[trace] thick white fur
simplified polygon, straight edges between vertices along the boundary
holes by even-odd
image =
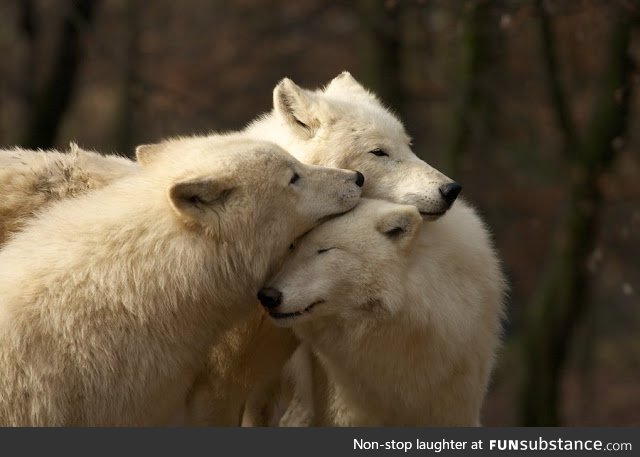
[[[439,231],[442,249],[452,243],[456,260],[449,260],[445,255],[433,257],[433,245],[417,242],[406,254],[417,267],[414,273],[416,294],[428,295],[434,304],[440,301],[440,296],[429,295],[431,282],[440,280],[447,269],[465,271],[465,278],[484,278],[485,295],[477,296],[475,282],[458,281],[447,294],[447,303],[433,313],[433,319],[442,319],[447,324],[437,328],[458,330],[462,336],[468,329],[467,321],[461,321],[459,326],[452,324],[458,316],[453,312],[448,315],[449,301],[458,301],[450,307],[461,309],[471,305],[491,317],[497,326],[487,336],[486,345],[490,348],[478,362],[476,386],[465,398],[468,404],[459,414],[434,412],[409,420],[408,413],[388,417],[387,424],[457,424],[474,425],[478,423],[480,409],[486,389],[496,347],[505,284],[487,232],[477,214],[463,200],[458,200],[450,211],[435,223],[438,215],[446,210],[438,191],[439,186],[451,180],[416,157],[410,149],[410,140],[399,120],[385,109],[375,97],[346,72],[333,79],[325,89],[312,92],[302,89],[286,78],[274,89],[274,111],[250,125],[247,132],[258,137],[270,138],[284,146],[295,149],[298,158],[306,162],[360,170],[366,177],[363,195],[415,206],[425,218],[418,240],[429,237],[431,222],[436,227],[447,227]],[[342,403],[338,400],[332,406],[333,415],[318,413],[318,421],[339,424],[369,424],[354,412],[349,412],[353,402]],[[422,401],[429,402],[432,396],[446,397],[458,394],[458,389],[448,389],[445,382],[441,391],[420,391],[429,396]],[[438,360],[440,364],[433,368],[434,374],[455,367],[448,354],[442,354]],[[380,387],[391,393],[396,391],[394,385],[381,382]],[[369,152],[378,149],[385,151],[389,157],[380,157]],[[326,405],[315,404],[311,409],[323,411]],[[249,407],[260,408],[259,401]],[[388,292],[395,290],[392,283]],[[322,376],[313,374],[318,381]]]
[[[325,216],[346,211],[355,205],[360,194],[353,172],[305,166],[271,143],[252,141],[240,136],[177,139],[141,151],[143,167],[101,189],[53,205],[34,219],[0,250],[0,425],[103,425],[166,424],[183,405],[188,391],[211,346],[224,329],[250,311],[254,293],[288,247],[291,240],[312,228]],[[302,177],[296,185],[289,184],[294,171]]]
[[[0,246],[4,243],[10,234],[18,231],[35,213],[54,201],[79,195],[89,190],[102,187],[138,168],[136,163],[123,157],[113,156],[103,156],[95,152],[83,150],[71,143],[69,152],[63,153],[56,151],[36,151],[20,149],[0,150]]]
[[[272,112],[256,120],[245,131],[253,137],[272,141],[290,151],[302,162],[362,171],[366,178],[363,194],[370,198],[379,198],[416,206],[420,212],[436,217],[447,209],[438,188],[451,180],[419,158],[410,150],[411,141],[400,121],[381,105],[375,96],[362,87],[349,73],[345,72],[335,78],[322,90],[310,91],[301,88],[288,79],[282,80],[274,90],[274,108]],[[374,150],[381,150],[389,155],[380,157],[373,154]],[[309,127],[301,127],[301,123]]]
[[[268,286],[283,292],[282,304],[272,312],[280,325],[291,327],[313,351],[326,371],[329,382],[316,388],[312,411],[317,411],[313,425],[429,426],[466,426],[479,424],[479,414],[499,341],[503,278],[485,228],[471,209],[458,203],[440,220],[422,223],[415,208],[364,198],[355,210],[320,226],[305,236]],[[285,417],[284,424],[296,424],[297,418]],[[304,312],[313,302],[317,305]]]
[[[382,106],[375,96],[362,87],[349,73],[344,72],[332,80],[325,88],[314,91],[302,89],[286,77],[274,88],[273,99],[274,107],[271,112],[260,117],[247,127],[245,132],[252,137],[271,140],[289,150],[303,162],[362,171],[366,178],[362,195],[414,205],[430,220],[438,217],[448,209],[437,188],[451,180],[415,156],[410,147],[410,139],[400,121]],[[296,347],[288,332],[271,328],[265,322],[259,331],[267,335],[272,345],[261,344],[254,339],[239,339],[247,345],[238,347],[234,354],[246,354],[241,357],[234,355],[230,360],[242,360],[244,365],[237,365],[220,376],[217,361],[211,364],[209,379],[216,385],[228,391],[239,385],[239,378],[252,380],[247,386],[255,390],[249,397],[246,413],[252,418],[244,423],[250,425],[266,424],[269,416],[260,412],[266,406],[264,400],[270,396],[281,372],[281,366]],[[246,326],[265,319],[256,312],[250,323],[240,326],[231,333],[243,333]],[[271,370],[253,371],[252,366],[264,366],[264,359],[270,360]],[[227,407],[212,401],[212,410],[221,410]],[[248,395],[246,389],[236,397],[242,402]],[[381,150],[389,156],[377,156],[371,152]],[[276,340],[280,341],[279,350],[273,350]]]
[[[411,153],[409,139],[400,121],[385,109],[376,98],[345,72],[332,80],[323,90],[311,91],[302,89],[286,78],[274,88],[274,110],[259,118],[247,128],[246,133],[257,139],[268,139],[284,147],[304,162],[360,170],[366,177],[363,195],[416,206],[422,213],[437,213],[443,209],[437,188],[450,180]],[[260,417],[266,398],[277,386],[282,366],[296,347],[296,340],[288,329],[279,329],[270,324],[261,311],[255,311],[226,333],[217,347],[212,350],[207,373],[202,373],[192,391],[190,422],[200,424],[239,425],[243,404],[252,389],[249,415],[254,419]],[[466,232],[477,230],[476,239],[485,240],[486,234],[478,217],[463,201],[457,201],[452,210],[466,210],[468,220],[475,221]],[[414,259],[429,258],[429,252],[415,248],[410,254]],[[390,157],[379,157],[371,153],[374,149],[383,149]],[[505,289],[501,280],[493,284],[498,291]],[[495,254],[490,253],[490,262],[497,262]],[[486,241],[485,249],[491,250],[490,243]],[[454,239],[458,227],[452,227]],[[266,423],[263,418],[252,423]],[[438,217],[425,215],[426,220]]]

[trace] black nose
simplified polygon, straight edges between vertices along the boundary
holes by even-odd
[[[439,186],[439,190],[442,196],[448,205],[452,205],[458,196],[462,188],[460,184],[454,182],[446,184]]]
[[[364,183],[365,179],[364,175],[361,172],[357,171],[356,172],[356,184],[358,187],[362,187]]]
[[[258,292],[257,297],[260,302],[264,307],[268,309],[272,309],[276,307],[281,303],[282,299],[282,293],[276,289],[270,288],[264,288]]]

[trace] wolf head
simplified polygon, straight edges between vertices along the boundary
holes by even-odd
[[[353,329],[353,323],[371,321],[371,316],[391,316],[402,309],[406,301],[405,281],[410,263],[408,254],[423,220],[414,206],[396,204],[380,200],[362,199],[359,205],[349,213],[328,221],[308,233],[300,239],[280,270],[258,294],[258,298],[276,324],[283,326],[292,326],[301,331],[326,329],[326,325],[338,325]],[[299,328],[299,323],[310,323],[303,328]]]
[[[303,164],[274,143],[246,139],[242,134],[218,135],[218,136],[174,138],[155,145],[142,145],[137,148],[137,159],[154,187],[165,188],[167,201],[179,220],[194,229],[215,235],[216,239],[231,240],[251,238],[256,235],[239,236],[242,230],[258,231],[262,246],[277,240],[285,252],[291,241],[308,231],[327,217],[348,211],[358,203],[364,179],[360,172]]]
[[[287,78],[279,82],[273,93],[274,109],[271,113],[259,119],[247,128],[249,133],[278,143],[303,162],[314,164],[362,171],[366,178],[363,196],[388,200],[396,203],[414,205],[425,218],[436,219],[449,209],[459,194],[461,186],[417,157],[411,149],[411,140],[400,121],[382,105],[375,95],[368,91],[347,72],[343,72],[329,83],[324,89],[313,91],[303,89]]]

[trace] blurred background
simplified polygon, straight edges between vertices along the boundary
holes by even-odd
[[[414,140],[415,153],[464,185],[464,197],[475,205],[490,225],[511,286],[503,347],[483,413],[484,425],[640,425],[640,76],[640,3],[634,0],[368,0],[348,1],[326,0],[155,0],[2,0],[0,10],[0,147],[67,148],[69,141],[103,152],[131,155],[135,145],[174,135],[240,129],[259,113],[270,110],[272,88],[285,75],[307,89],[322,86],[344,69],[381,96],[382,100],[403,119]]]

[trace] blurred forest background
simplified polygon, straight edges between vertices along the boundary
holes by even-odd
[[[640,72],[640,2],[628,0],[367,0],[349,1],[327,0],[155,0],[3,0],[0,9],[0,146],[20,145],[33,148],[66,147],[72,140],[87,148],[130,155],[135,145],[174,135],[243,128],[255,115],[270,109],[272,87],[285,75],[306,88],[321,86],[345,69],[374,91],[405,121],[418,155],[464,185],[464,196],[480,210],[492,229],[511,284],[504,345],[482,417],[485,425],[640,425]]]

